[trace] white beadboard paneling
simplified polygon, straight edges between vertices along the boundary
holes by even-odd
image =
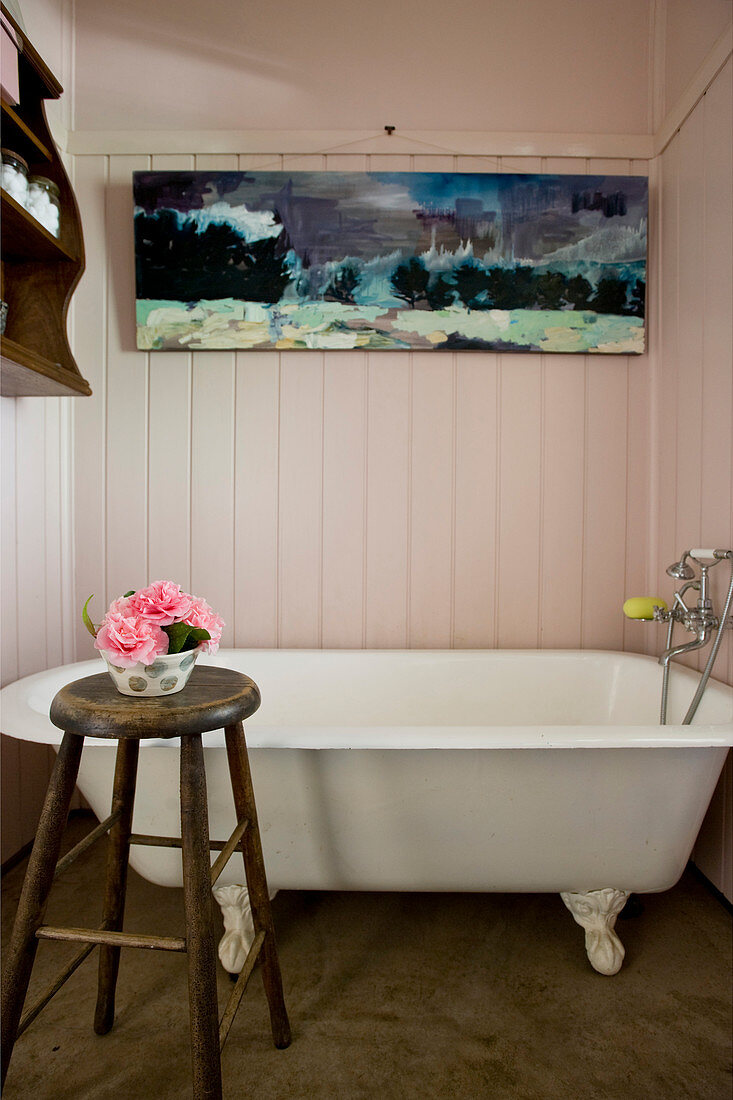
[[[454,596],[454,646],[469,648],[493,647],[496,643],[497,611],[496,607],[497,473],[498,408],[497,393],[498,367],[496,354],[476,352],[465,356],[456,355],[455,495]]]
[[[43,440],[44,474],[45,492],[44,496],[45,600],[45,633],[46,663],[50,668],[64,663],[64,639],[62,605],[62,593],[68,579],[62,572],[63,563],[61,537],[63,527],[62,512],[65,502],[60,476],[62,471],[61,448],[67,441],[63,436],[61,419],[64,398],[50,398],[45,401],[45,423]]]
[[[110,161],[106,203],[107,287],[106,474],[106,539],[107,599],[111,600],[131,589],[142,587],[147,583],[148,508],[147,491],[147,467],[148,355],[135,347],[134,258],[132,172],[148,168],[148,157],[112,157]]]
[[[658,584],[654,582],[651,593],[647,558],[648,532],[651,521],[649,489],[651,422],[650,364],[648,354],[637,361],[629,357],[627,369],[627,482],[625,579],[624,598],[639,594],[657,595]],[[653,652],[649,644],[658,637],[656,628],[645,630],[643,625],[623,617],[623,649],[637,652]]]
[[[427,172],[449,173],[457,170],[455,166],[457,158],[453,155],[447,155],[424,153],[418,153],[412,157],[412,169],[416,171]],[[473,171],[477,171],[474,167]]]
[[[276,647],[278,643],[278,595],[279,427],[280,356],[269,352],[237,353],[236,362],[235,446],[234,617],[235,645],[242,647]]]
[[[282,169],[288,171],[319,171],[327,169],[327,157],[323,154],[302,154],[300,155],[288,154],[282,157]]]
[[[46,589],[46,527],[45,523],[46,467],[43,442],[46,422],[46,406],[44,402],[30,397],[16,398],[16,459],[19,478],[16,503],[18,650],[18,675],[22,677],[47,667],[47,632],[46,611],[48,595]]]
[[[624,357],[614,358],[608,370],[597,370],[597,357],[588,355],[586,382],[586,464],[583,578],[582,648],[621,649],[623,642],[623,617],[621,609],[625,590],[627,468],[627,366]]]
[[[452,643],[452,609],[455,391],[455,356],[416,351],[412,356],[412,417],[410,482],[409,645],[416,648],[449,648]]]
[[[460,172],[496,172],[501,170],[501,166],[504,159],[500,156],[485,156],[479,155],[473,156],[455,155],[454,160],[454,170]],[[518,163],[523,163],[527,158],[520,157],[516,159]],[[504,169],[510,171],[521,171],[521,168]]]
[[[8,461],[8,470],[3,469],[3,529],[3,550],[8,549],[8,559],[3,558],[3,678],[8,680],[33,673],[60,662],[63,648],[60,539],[61,496],[59,479],[60,399],[43,400],[25,397],[3,403],[3,459]],[[52,752],[47,747],[2,738],[2,860],[8,858],[34,837],[47,783]]]
[[[317,647],[321,646],[323,463],[323,352],[281,352],[280,449],[279,543],[279,644],[284,647]]]
[[[80,369],[91,385],[92,396],[73,400],[74,536],[75,573],[74,622],[77,660],[88,658],[93,652],[91,639],[81,621],[81,607],[89,595],[95,595],[91,610],[92,618],[99,622],[106,609],[107,598],[106,567],[106,420],[107,285],[108,249],[119,250],[119,240],[107,243],[106,196],[108,166],[106,157],[76,158],[74,169],[74,187],[82,218],[86,255],[86,269],[74,295],[74,354]]]
[[[192,353],[174,351],[151,355],[149,373],[148,452],[148,580],[172,579],[187,590],[191,590],[191,438],[192,412]],[[157,171],[194,169],[194,156],[155,156],[151,168]]]
[[[62,533],[68,534],[65,488],[60,478],[67,465],[61,461],[61,449],[69,443],[63,427],[66,399],[2,398],[2,683],[64,661],[64,583],[68,583],[62,551]],[[54,754],[49,748],[0,737],[2,785],[1,861],[5,862],[34,837]]]
[[[410,357],[398,352],[387,351],[370,357],[368,367],[367,529],[366,536],[366,646],[370,648],[405,648],[408,642],[407,607],[409,541],[409,475],[411,422],[410,385]]]
[[[147,523],[148,530],[147,561],[148,581],[171,579],[189,591],[191,586],[191,489],[192,355],[184,352],[169,352],[151,357],[149,376],[148,420]]]
[[[232,579],[234,574],[234,450],[235,369],[234,353],[200,352],[194,357],[193,374],[191,449],[191,570],[190,591],[205,599],[224,620],[226,625],[222,634],[222,646],[233,644],[234,599]]]
[[[381,171],[396,172],[416,170],[420,167],[415,164],[415,157],[403,154],[375,153],[368,156],[368,170],[373,171]]]
[[[327,648],[360,648],[364,643],[365,497],[366,429],[366,354],[334,352],[324,357],[322,622],[322,645]]]
[[[325,158],[325,166],[328,171],[349,172],[363,172],[367,170],[368,157],[363,153],[359,153],[339,152],[335,151],[327,154]]]
[[[624,596],[647,593],[658,585],[651,585],[649,563],[653,531],[651,487],[652,459],[656,429],[653,406],[655,358],[655,339],[658,343],[659,277],[656,227],[659,215],[659,182],[655,164],[630,160],[628,170],[630,175],[649,175],[649,218],[650,232],[647,255],[646,328],[646,351],[643,356],[627,358],[627,464],[626,583]],[[623,618],[623,649],[648,653],[654,652],[653,643],[656,639],[656,631],[639,631],[639,624]]]
[[[498,628],[497,643],[499,648],[535,648],[538,644],[539,573],[541,553],[541,462],[542,452],[541,357],[537,355],[504,355],[499,356],[500,382],[499,549],[497,576],[497,606]]]
[[[259,170],[278,170],[282,168],[282,155],[278,155],[257,153],[244,153],[237,156],[239,170],[250,170],[254,171]]]
[[[580,647],[581,635],[584,521],[585,455],[587,441],[585,435],[585,364],[583,356],[545,355],[542,364],[543,429],[542,440],[542,557],[540,571],[540,645],[561,648]]]
[[[233,352],[198,352],[193,358],[191,466],[191,591],[206,600],[225,621],[221,644],[228,647],[234,643],[234,608],[235,454],[236,356]],[[195,170],[236,171],[239,167],[238,156],[196,156]]]

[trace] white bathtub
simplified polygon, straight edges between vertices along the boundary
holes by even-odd
[[[248,673],[262,689],[262,708],[245,724],[270,888],[453,891],[558,891],[587,932],[586,945],[595,968],[610,974],[621,964],[612,924],[628,893],[661,891],[675,885],[685,866],[733,738],[733,689],[711,680],[692,726],[657,725],[662,671],[654,658],[631,654],[589,651],[374,651],[228,650],[207,661]],[[62,735],[46,718],[52,697],[64,683],[102,670],[96,660],[49,670],[11,685],[2,691],[2,730],[13,737],[58,744]],[[179,831],[177,742],[143,742],[133,831],[171,836]],[[230,834],[235,821],[221,730],[205,735],[211,836],[222,840]],[[87,739],[78,786],[101,819],[109,813],[115,742]],[[181,885],[179,850],[133,847],[130,864],[145,878],[162,885]],[[671,679],[669,721],[681,720],[696,686],[697,675],[675,666]],[[241,869],[233,859],[219,883],[241,883]],[[588,938],[600,941],[594,962]]]

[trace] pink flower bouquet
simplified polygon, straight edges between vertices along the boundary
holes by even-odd
[[[95,639],[94,645],[104,658],[119,690],[126,694],[155,694],[182,689],[199,652],[215,653],[218,649],[224,622],[204,600],[184,592],[172,581],[159,581],[137,591],[131,591],[113,601],[99,626],[95,627],[88,614],[89,597],[82,611],[83,622]],[[188,671],[183,681],[180,669]],[[181,658],[167,659],[180,654]]]

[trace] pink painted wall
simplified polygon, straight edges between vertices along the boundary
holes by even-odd
[[[439,0],[373,0],[366,4],[336,0],[271,0],[266,4],[244,4],[239,0],[218,0],[208,16],[199,0],[76,0],[76,108],[74,126],[76,130],[297,129],[367,129],[379,132],[388,122],[401,129],[637,133],[647,130],[647,63],[649,43],[649,0],[615,0],[611,10],[605,0],[493,0],[489,3],[458,2],[449,7]]]
[[[665,0],[663,10],[665,30],[664,41],[664,57],[660,60],[664,75],[664,103],[665,113],[672,109],[719,36],[731,22],[731,0],[679,0]]]
[[[661,577],[667,564],[691,545],[733,547],[733,268],[730,261],[733,254],[733,61],[729,61],[661,156],[660,239],[662,296],[659,305],[659,350],[655,357],[653,474],[655,575]],[[733,900],[733,766],[730,757],[694,854],[697,864],[729,898]],[[715,676],[733,684],[733,635],[728,632],[716,665]],[[717,608],[721,608],[730,575],[724,563],[711,573]],[[707,654],[689,662],[702,668]]]

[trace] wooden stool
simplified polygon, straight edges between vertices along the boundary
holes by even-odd
[[[211,666],[197,666],[187,686],[174,696],[131,698],[118,693],[106,672],[70,683],[55,696],[49,713],[53,723],[65,731],[49,784],[18,907],[2,989],[2,1072],[4,1081],[15,1040],[96,945],[100,945],[98,992],[94,1030],[103,1035],[112,1027],[120,948],[126,946],[187,952],[194,1097],[216,1100],[222,1096],[220,1053],[250,975],[259,955],[275,1046],[288,1047],[290,1036],[242,721],[257,709],[261,699],[255,682],[240,673]],[[130,843],[182,847],[186,939],[126,933],[122,931]],[[217,999],[216,952],[211,888],[235,850],[242,851],[256,937],[219,1024]],[[140,739],[180,737],[181,839],[132,834],[131,829]],[[107,831],[109,840],[102,925],[99,929],[49,927],[42,924],[53,878]],[[118,739],[111,814],[57,864],[61,841],[76,780],[85,736]],[[227,843],[209,841],[205,768],[201,733],[223,727],[238,824]],[[84,942],[82,951],[21,1019],[21,1015],[39,938]],[[211,866],[210,851],[219,849],[220,854]]]

